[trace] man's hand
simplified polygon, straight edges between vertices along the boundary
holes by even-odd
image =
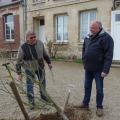
[[[107,77],[105,76],[109,75],[103,72],[101,73],[101,77]]]
[[[22,80],[22,75],[20,74],[21,75],[17,75],[17,80]]]
[[[52,68],[52,64],[48,64],[49,69],[51,70]]]

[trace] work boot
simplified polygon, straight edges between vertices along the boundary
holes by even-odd
[[[96,115],[99,117],[102,117],[103,115],[103,109],[102,108],[98,108],[96,111]]]

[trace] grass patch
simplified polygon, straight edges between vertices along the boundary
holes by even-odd
[[[83,64],[82,59],[77,59],[73,61],[76,63],[82,64],[82,62]]]
[[[76,59],[72,60],[67,58],[63,56],[61,56],[59,57],[51,58],[52,61],[61,61],[65,62],[68,61],[68,62],[70,61],[80,64],[84,63],[82,61],[82,59]]]

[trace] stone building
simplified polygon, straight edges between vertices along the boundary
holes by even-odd
[[[55,46],[59,46],[58,53],[61,56],[74,56],[81,57],[81,51],[84,37],[89,33],[89,28],[90,22],[96,19],[101,21],[105,30],[109,33],[111,33],[111,12],[114,6],[113,7],[114,0],[29,0],[27,6],[28,4],[28,14],[27,12],[28,18],[27,22],[28,28],[29,29],[33,29],[36,33],[38,38],[44,42],[49,40],[53,41]]]

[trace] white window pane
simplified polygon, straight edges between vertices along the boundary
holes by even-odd
[[[57,19],[58,23],[57,21],[57,40],[62,40],[62,33],[63,27],[62,23],[63,19],[61,16],[58,16]]]
[[[9,22],[13,22],[13,15],[10,15],[8,20]]]
[[[61,24],[63,20],[63,17],[61,16],[56,17],[58,18],[58,25],[62,25]]]
[[[90,12],[89,13],[89,21],[88,32],[90,31],[90,25],[92,21],[96,20],[96,11],[92,11]]]
[[[92,20],[93,22],[96,18],[96,11],[87,11],[85,12],[81,12],[80,17],[80,39],[83,40],[89,32],[89,27]]]
[[[7,15],[6,18],[5,22],[6,20],[6,24],[8,22],[13,22],[13,15]]]
[[[7,41],[11,41],[12,40],[13,42],[14,36],[14,16],[11,14],[7,15],[5,17],[5,37]]]
[[[58,33],[57,36],[57,40],[62,40],[62,37],[60,33]]]
[[[81,18],[80,22],[81,20],[80,25],[80,38],[82,39],[86,38],[85,37],[88,33],[88,12],[83,12],[81,15]]]
[[[64,40],[68,40],[68,16],[64,16],[63,25],[63,38]]]
[[[96,11],[92,11],[91,13],[90,11],[90,22],[95,20],[96,18]]]
[[[61,42],[68,39],[68,16],[66,15],[58,15],[60,16],[56,16],[56,34],[57,38],[56,36],[57,41],[61,41]]]

